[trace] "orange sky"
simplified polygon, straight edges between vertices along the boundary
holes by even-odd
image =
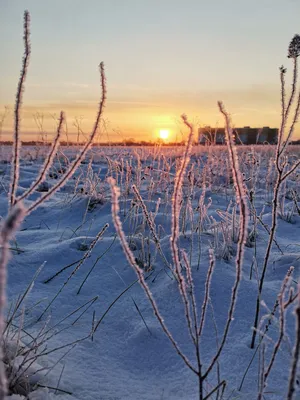
[[[6,104],[11,108],[3,127],[4,137],[8,138],[13,126],[13,105],[23,49],[22,36],[22,20],[24,8],[28,8],[31,14],[31,34],[32,52],[26,85],[22,115],[22,132],[25,139],[37,139],[38,131],[34,118],[37,112],[44,116],[43,126],[50,138],[55,130],[55,120],[61,110],[66,111],[69,135],[72,139],[76,138],[75,119],[80,120],[83,131],[88,134],[91,129],[99,100],[99,74],[96,66],[103,60],[106,66],[108,100],[104,115],[105,127],[102,131],[102,140],[121,140],[132,137],[138,140],[156,140],[158,129],[169,129],[171,133],[170,140],[180,139],[183,128],[179,121],[183,112],[197,125],[223,126],[223,121],[218,111],[217,101],[222,100],[231,114],[235,126],[265,126],[278,127],[280,120],[280,92],[278,67],[282,64],[288,67],[287,88],[290,89],[291,63],[286,56],[288,43],[296,32],[300,10],[300,3],[292,0],[255,0],[251,2],[239,0],[210,0],[188,0],[184,3],[178,0],[113,0],[104,3],[94,0],[81,1],[77,0],[54,0],[48,3],[31,0],[4,0],[0,18],[0,37],[9,37],[10,41],[1,41],[0,113]],[[299,128],[294,137],[300,137]]]
[[[217,126],[223,126],[223,120],[218,111],[215,99],[225,99],[226,108],[231,112],[233,122],[236,127],[245,125],[278,127],[280,120],[280,109],[278,99],[278,87],[259,85],[235,91],[226,90],[215,93],[211,91],[190,93],[171,92],[167,94],[150,92],[146,99],[140,98],[135,98],[130,101],[120,98],[110,99],[109,95],[110,91],[108,82],[108,100],[103,118],[105,122],[102,129],[101,140],[121,140],[132,137],[138,140],[156,140],[158,129],[170,129],[170,140],[181,140],[184,129],[180,120],[180,116],[184,111],[196,126],[206,125]],[[62,102],[31,104],[25,101],[22,111],[22,127],[27,139],[37,139],[39,130],[34,117],[38,113],[43,116],[43,128],[51,136],[55,130],[56,122],[60,110],[66,111],[69,136],[75,141],[77,129],[75,125],[77,119],[83,131],[88,134],[93,125],[94,118],[96,114],[98,99],[92,94],[93,100],[69,101],[65,98]],[[13,104],[5,121],[3,131],[10,132],[13,125]],[[84,88],[82,95],[88,95],[88,88]],[[80,88],[78,88],[79,97],[80,99]],[[26,90],[30,91],[30,85]],[[295,137],[299,137],[297,131]]]

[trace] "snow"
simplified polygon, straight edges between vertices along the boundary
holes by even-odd
[[[115,299],[137,278],[128,263],[115,233],[112,219],[109,189],[106,179],[109,175],[115,177],[124,194],[126,183],[126,161],[132,165],[129,187],[137,181],[140,172],[142,179],[139,191],[149,211],[154,213],[158,197],[161,202],[155,222],[163,252],[168,261],[172,262],[169,237],[171,233],[171,202],[176,159],[182,154],[182,149],[162,149],[170,167],[170,184],[161,179],[164,162],[160,155],[154,158],[151,149],[132,149],[124,148],[93,149],[92,163],[89,157],[66,186],[25,219],[11,246],[14,250],[9,264],[7,290],[8,308],[27,287],[39,267],[45,263],[26,299],[23,328],[34,337],[44,338],[43,333],[48,332],[46,355],[36,360],[39,380],[41,387],[30,394],[30,399],[103,400],[198,399],[196,377],[185,365],[161,330],[143,290],[136,283],[118,299],[108,312],[92,337],[81,340],[90,334],[94,323],[98,321]],[[233,320],[225,347],[219,361],[221,379],[227,380],[226,399],[257,399],[259,356],[255,357],[240,393],[238,389],[253,352],[250,348],[257,292],[257,282],[254,271],[250,280],[250,272],[254,254],[254,246],[245,248],[243,275]],[[147,282],[168,327],[180,347],[195,366],[195,355],[186,325],[183,306],[176,281],[164,271],[164,263],[151,240],[150,251],[153,271]],[[216,352],[217,344],[215,320],[220,340],[227,317],[232,287],[235,277],[235,259],[236,243],[232,242],[232,254],[229,260],[217,258],[210,289],[211,305],[208,310],[201,342],[201,356],[203,364],[207,366]],[[272,309],[284,278],[290,266],[294,266],[293,287],[299,278],[300,258],[300,216],[295,213],[291,223],[279,218],[276,239],[283,253],[274,244],[263,293],[263,316]],[[192,202],[196,222],[198,217],[197,207],[203,188],[202,173],[205,166],[214,164],[215,175],[210,175],[204,205],[210,204],[208,215],[220,223],[221,219],[218,210],[225,211],[234,198],[232,187],[228,185],[227,155],[225,147],[216,147],[212,154],[201,148],[194,149],[191,160],[197,181]],[[191,234],[191,226],[188,216],[186,234],[180,234],[180,247],[185,249],[191,257],[198,309],[200,314],[209,259],[209,250],[222,242],[221,230],[215,235],[211,218],[206,221],[207,228],[201,235],[201,260],[198,270],[198,233]],[[295,337],[295,320],[292,306],[287,313],[285,337],[268,382],[265,399],[282,400],[286,393],[293,345]],[[144,229],[142,208],[124,218],[125,200],[121,196],[120,215],[125,233],[131,238],[131,247],[136,257],[142,259],[147,249],[146,236],[151,238],[148,228]],[[256,208],[266,226],[271,224],[271,208],[268,198],[266,178],[271,151],[259,146],[250,150],[260,154],[259,178],[256,184]],[[42,164],[41,154],[36,160],[30,158],[35,152],[27,148],[21,163],[19,195],[29,187]],[[76,265],[71,266],[47,283],[43,283],[60,270],[83,257],[87,248],[107,222],[110,226],[94,248],[90,256],[65,287],[63,285]],[[0,165],[0,206],[2,218],[6,216],[10,166],[2,161]],[[269,233],[258,222],[257,245],[257,261],[260,270]],[[268,333],[266,355],[268,360],[278,335],[277,313]],[[210,392],[217,383],[216,368],[205,383],[205,391]],[[293,188],[300,194],[299,176],[295,174],[288,181],[286,190]],[[78,289],[98,257],[103,254],[78,294]],[[104,199],[89,209],[90,200],[96,196]],[[22,331],[21,342],[28,346],[29,336]],[[36,191],[24,205],[28,205],[41,194]],[[249,173],[249,166],[240,155],[244,172]],[[131,208],[132,191],[127,199],[126,212]],[[76,149],[63,150],[68,157],[73,157]],[[13,394],[7,400],[19,400],[24,397]],[[44,314],[46,308],[62,287],[61,292]],[[50,187],[58,180],[48,177],[47,182]],[[153,193],[149,190],[151,177],[155,187]],[[141,171],[138,172],[137,152],[141,161]],[[123,170],[116,175],[116,167],[123,164]],[[97,183],[95,191],[91,192],[92,182]],[[51,353],[57,346],[63,349]],[[70,315],[84,304],[88,305]],[[292,151],[299,155],[299,147]],[[59,170],[57,159],[55,166]]]

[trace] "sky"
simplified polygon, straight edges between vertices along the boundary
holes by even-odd
[[[120,140],[131,138],[138,140],[154,140],[160,128],[170,130],[170,140],[180,138],[184,128],[180,122],[180,115],[185,112],[195,125],[223,126],[223,120],[218,110],[217,101],[222,100],[230,113],[235,126],[265,126],[278,127],[280,119],[280,96],[279,67],[283,64],[288,68],[286,87],[290,88],[292,62],[287,57],[287,47],[295,33],[300,33],[300,0],[71,0],[0,0],[0,114],[8,105],[9,113],[4,122],[3,135],[7,137],[13,128],[13,108],[23,51],[23,14],[25,9],[29,10],[31,17],[31,41],[32,51],[23,100],[21,129],[24,139],[38,138],[37,115],[43,116],[43,126],[49,136],[53,135],[60,110],[66,111],[69,135],[76,131],[76,121],[80,123],[82,131],[88,133],[92,127],[101,93],[98,66],[101,61],[105,63],[108,97],[101,134],[104,140]],[[300,129],[295,136],[300,137]]]

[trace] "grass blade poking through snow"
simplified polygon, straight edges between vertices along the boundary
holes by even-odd
[[[154,222],[152,217],[149,213],[145,204],[136,186],[132,184],[132,189],[136,196],[140,204],[151,232],[155,243],[161,257],[165,264],[168,269],[170,269],[170,266],[165,256],[161,247],[159,239],[157,236]]]
[[[51,306],[55,300],[66,286],[69,282],[71,278],[75,275],[90,255],[93,249],[99,240],[103,235],[109,226],[108,222],[107,224],[105,224],[101,231],[100,231],[92,242],[89,248],[86,252],[83,257],[77,265],[73,270],[67,279],[63,284],[56,294],[52,299],[46,308],[40,316],[38,320],[39,321]]]

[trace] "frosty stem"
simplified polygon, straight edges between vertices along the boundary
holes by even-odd
[[[277,226],[280,190],[284,182],[300,165],[300,160],[296,161],[289,169],[285,154],[289,143],[292,137],[296,123],[297,123],[300,111],[300,89],[299,91],[293,116],[292,117],[292,121],[288,130],[286,138],[284,142],[285,130],[292,105],[295,103],[296,95],[297,78],[298,74],[297,54],[294,54],[292,58],[294,63],[293,82],[292,89],[287,106],[285,100],[286,96],[285,83],[286,68],[280,67],[281,95],[281,105],[282,109],[281,114],[281,125],[278,137],[275,159],[275,163],[277,174],[276,182],[274,188],[272,204],[272,220],[267,247],[263,263],[261,276],[259,282],[258,293],[256,301],[256,306],[251,344],[251,348],[254,349],[257,332],[259,322],[260,306],[261,299],[266,272],[271,252]]]

